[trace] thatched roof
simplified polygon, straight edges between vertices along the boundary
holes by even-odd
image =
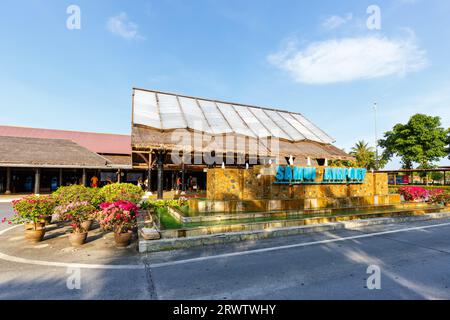
[[[209,135],[204,133],[200,133],[185,129],[179,130],[172,130],[161,132],[160,130],[138,126],[134,126],[132,130],[132,145],[135,150],[149,150],[153,149],[174,150],[193,153],[210,152],[214,151],[217,153],[235,153],[253,156],[270,156],[283,158],[290,155],[296,156],[300,164],[305,157],[317,158],[340,159],[354,159],[341,150],[330,144],[322,144],[312,141],[307,141],[291,142],[283,140],[277,140],[278,144],[271,140],[259,140],[249,137],[234,135]]]
[[[115,168],[119,168],[103,157],[79,145],[72,141],[60,139],[50,139],[34,138],[14,137],[0,136],[0,166],[21,167],[35,167],[80,168],[96,168],[100,169]]]

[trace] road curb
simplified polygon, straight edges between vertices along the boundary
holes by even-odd
[[[410,216],[391,218],[376,218],[360,220],[347,221],[308,225],[268,230],[260,230],[228,233],[182,238],[151,240],[140,239],[138,247],[140,253],[174,250],[200,246],[218,244],[224,244],[242,241],[247,241],[263,239],[286,236],[347,229],[349,230],[367,226],[398,223],[425,221],[437,219],[450,218],[450,212],[442,213],[430,213],[417,216]]]

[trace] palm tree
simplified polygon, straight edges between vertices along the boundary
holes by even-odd
[[[363,140],[361,140],[356,143],[354,147],[351,148],[351,150],[350,154],[355,157],[357,165],[368,169],[375,169],[376,167],[376,159],[374,149],[368,145],[368,143]]]

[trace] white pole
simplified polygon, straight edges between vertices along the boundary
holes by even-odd
[[[375,102],[374,105],[374,122],[375,128],[374,126],[375,134],[375,156],[376,168],[378,171],[379,167],[378,152],[378,141],[377,124],[377,102]]]

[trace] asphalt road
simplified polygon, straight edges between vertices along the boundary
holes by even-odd
[[[369,227],[356,230],[345,230],[264,240],[256,242],[250,242],[144,255],[132,269],[93,269],[81,268],[80,273],[80,290],[67,288],[68,269],[64,267],[45,266],[7,261],[0,259],[0,299],[450,299],[450,218],[424,222],[406,223]],[[376,265],[380,271],[380,289],[367,289],[367,267]],[[0,203],[0,214],[5,214],[7,205]]]
[[[0,230],[7,229],[5,228],[11,227],[7,224],[9,223],[1,223],[1,220],[6,217],[6,218],[10,218],[13,214],[13,210],[11,205],[8,203],[1,203],[0,201]]]

